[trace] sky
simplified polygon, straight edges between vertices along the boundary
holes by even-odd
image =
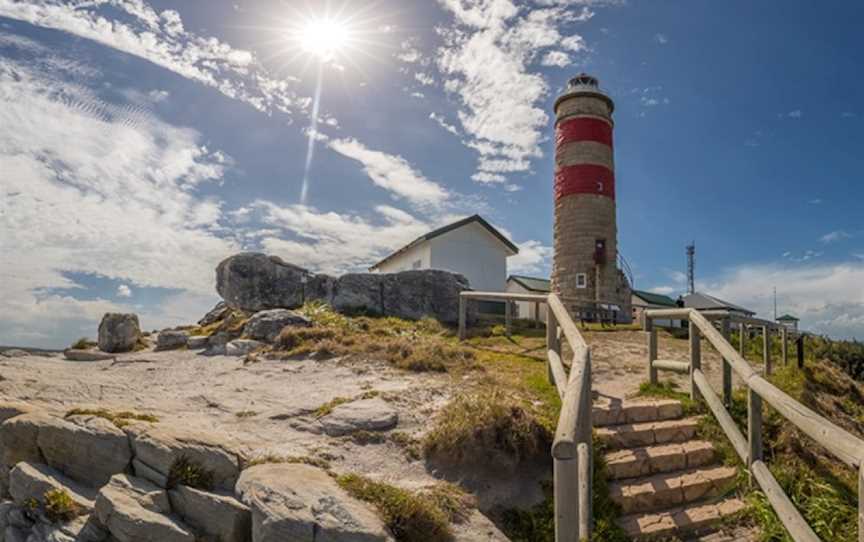
[[[833,1],[830,9],[815,1],[601,0],[187,0],[180,2],[150,0],[0,1],[0,344],[61,347],[82,336],[93,336],[104,312],[137,312],[145,330],[194,322],[216,302],[214,267],[226,256],[245,250],[264,251],[310,269],[334,274],[361,270],[430,229],[479,212],[521,247],[508,264],[511,273],[548,277],[552,254],[553,103],[569,78],[583,71],[593,74],[615,102],[615,148],[620,251],[633,268],[636,288],[677,296],[685,290],[685,245],[695,241],[697,288],[772,317],[774,287],[780,312],[800,316],[803,328],[837,337],[864,339],[864,54],[860,34],[864,3]]]

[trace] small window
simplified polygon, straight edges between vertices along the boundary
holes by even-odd
[[[422,261],[420,260],[415,260],[412,265],[412,269],[420,269],[422,264]]]
[[[587,274],[583,273],[578,273],[576,276],[576,287],[582,289],[587,288]]]

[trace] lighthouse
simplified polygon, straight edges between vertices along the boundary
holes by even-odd
[[[555,101],[554,252],[552,276],[552,289],[577,316],[588,319],[611,318],[620,322],[630,322],[630,283],[618,266],[616,203],[616,185],[613,146],[613,120],[614,102],[599,86],[598,79],[586,74],[580,74],[570,80],[566,89]]]

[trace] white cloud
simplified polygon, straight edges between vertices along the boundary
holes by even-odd
[[[485,172],[476,172],[471,177],[474,181],[486,184],[503,183],[507,181],[507,179],[504,175],[500,174]]]
[[[221,179],[229,158],[204,148],[196,131],[164,123],[131,107],[102,102],[71,78],[90,73],[71,62],[55,62],[53,73],[42,60],[26,65],[0,56],[0,164],[4,177],[0,189],[0,229],[3,233],[4,253],[16,255],[0,263],[0,343],[40,342],[57,345],[56,331],[72,324],[92,326],[105,311],[129,309],[103,300],[80,301],[69,295],[52,294],[51,290],[77,287],[63,272],[95,273],[147,287],[177,288],[199,295],[213,295],[213,269],[220,259],[239,249],[236,244],[213,233],[220,229],[221,201],[200,199],[196,194],[201,185]],[[62,79],[52,76],[62,66]]]
[[[414,74],[414,79],[424,86],[430,86],[435,84],[435,78],[426,73],[418,72]]]
[[[548,277],[553,251],[552,247],[544,245],[539,241],[534,240],[530,240],[522,243],[517,243],[519,250],[519,254],[509,257],[507,262],[508,268],[508,273],[517,273],[539,275],[543,277]]]
[[[443,116],[433,112],[429,114],[429,118],[436,122],[440,127],[454,135],[459,136],[460,134],[459,130],[452,124],[447,122]]]
[[[257,62],[251,52],[233,47],[212,36],[201,36],[185,31],[179,14],[173,10],[157,12],[142,0],[95,0],[73,3],[56,0],[32,0],[26,3],[13,0],[0,0],[0,16],[24,21],[34,25],[63,31],[104,45],[146,60],[187,78],[214,88],[230,98],[242,100],[263,111],[277,110],[289,113],[306,106],[308,101],[297,96],[294,91],[295,81],[271,77]],[[109,6],[126,12],[130,17],[111,20],[104,15],[104,9]]]
[[[836,230],[828,233],[819,238],[821,242],[827,244],[837,242],[842,240],[851,238],[853,236],[846,231],[840,230]]]
[[[426,178],[422,173],[416,170],[403,157],[370,149],[355,139],[339,139],[329,142],[330,148],[343,155],[361,163],[365,172],[374,184],[417,205],[441,205],[449,196],[448,192],[439,184]]]
[[[120,284],[117,289],[116,294],[119,297],[128,298],[132,296],[132,291],[129,286],[125,284]]]
[[[676,292],[676,288],[669,286],[660,286],[654,287],[649,289],[649,291],[655,293],[669,296]]]
[[[540,63],[545,66],[556,67],[565,67],[573,63],[568,54],[561,51],[551,51],[546,53]]]
[[[864,337],[864,289],[860,288],[864,281],[864,261],[826,265],[803,265],[791,267],[782,267],[774,265],[745,265],[728,271],[721,277],[700,286],[700,290],[755,310],[762,316],[770,318],[773,313],[773,288],[777,286],[779,311],[791,313],[800,318],[803,329],[838,337]]]
[[[790,118],[800,118],[803,116],[803,112],[800,110],[794,110],[789,112],[786,116]]]
[[[665,34],[661,33],[657,33],[654,37],[655,42],[660,43],[658,44],[664,45],[668,43],[668,38]]]
[[[818,205],[824,202],[823,201],[823,200],[819,198],[815,198],[810,200],[809,199],[808,203],[814,205]]]

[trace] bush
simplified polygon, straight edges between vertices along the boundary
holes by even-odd
[[[58,522],[69,521],[80,515],[82,511],[79,505],[74,501],[66,490],[61,488],[50,490],[44,494],[44,510],[48,519],[53,522]]]
[[[169,472],[167,483],[167,487],[170,489],[180,485],[185,485],[191,487],[208,491],[213,490],[214,478],[214,474],[198,463],[185,456],[180,456],[172,465]]]
[[[437,414],[433,428],[423,439],[423,447],[427,456],[455,463],[481,464],[504,458],[509,463],[518,462],[548,453],[548,448],[551,443],[551,434],[538,420],[517,401],[497,389],[459,395]]]

